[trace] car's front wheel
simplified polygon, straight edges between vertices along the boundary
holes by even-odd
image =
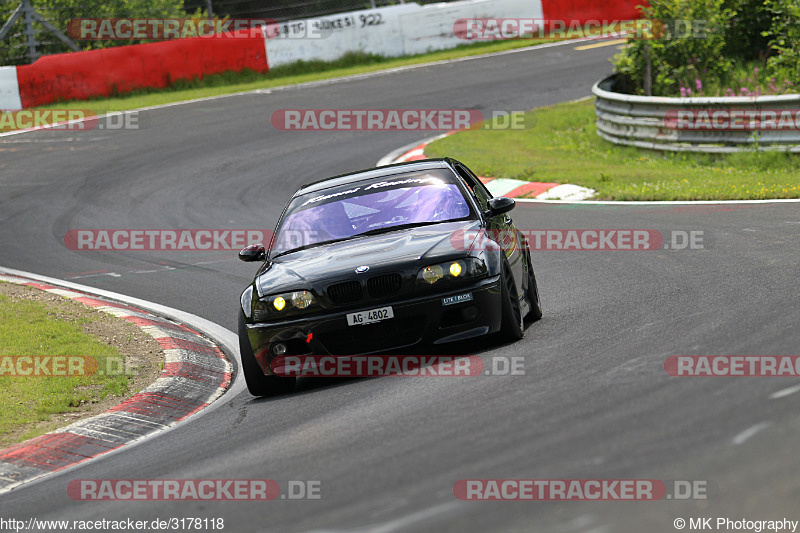
[[[293,390],[295,383],[295,378],[290,378],[278,376],[265,375],[255,358],[248,338],[247,331],[243,318],[240,313],[238,331],[242,371],[243,371],[247,387],[250,393],[255,396],[265,396],[282,394],[290,392]]]
[[[538,289],[538,285],[535,276],[529,251],[527,255],[528,275],[528,280],[526,294],[530,307],[526,317],[526,319],[532,322],[540,319],[543,315],[542,307]]]
[[[524,324],[517,290],[513,275],[507,263],[504,263],[501,278],[501,294],[502,316],[500,335],[501,339],[505,341],[515,341],[524,337]]]

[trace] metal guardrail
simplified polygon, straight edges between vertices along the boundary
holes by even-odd
[[[613,91],[615,75],[596,82],[591,91],[596,97],[595,104],[597,135],[612,143],[662,151],[725,153],[749,150],[800,152],[800,94],[750,97],[693,97],[683,98],[634,96]],[[790,111],[797,121],[793,128],[784,123],[782,128],[768,129],[683,129],[676,126],[679,111],[692,118],[702,111],[723,111],[727,113],[735,112],[756,114],[765,111],[776,111],[780,118],[782,111]]]

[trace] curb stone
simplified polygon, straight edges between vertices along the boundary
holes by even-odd
[[[25,483],[89,460],[174,425],[206,407],[223,394],[232,383],[233,367],[219,346],[189,327],[156,315],[142,309],[71,289],[67,290],[54,285],[15,275],[1,274],[0,280],[33,287],[79,302],[137,325],[160,344],[165,354],[165,363],[161,374],[152,384],[122,403],[96,416],[76,422],[52,432],[0,450],[0,494]]]

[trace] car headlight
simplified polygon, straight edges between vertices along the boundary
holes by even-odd
[[[243,291],[241,298],[241,305],[243,312],[248,319],[251,318],[252,312],[252,303],[253,287],[252,285]]]
[[[425,267],[421,272],[423,280],[424,281],[429,284],[433,284],[441,280],[444,276],[444,271],[441,265],[432,265],[434,266]]]
[[[304,309],[308,307],[313,304],[315,300],[312,294],[308,291],[301,291],[292,293],[292,303],[296,308],[300,309]]]
[[[263,321],[269,319],[301,312],[313,307],[317,303],[311,291],[303,290],[263,297],[253,303],[253,319],[256,321]]]
[[[417,278],[418,283],[424,285],[434,285],[442,281],[452,281],[457,279],[478,277],[486,274],[487,270],[485,264],[479,258],[465,258],[432,265],[424,268],[419,271]]]

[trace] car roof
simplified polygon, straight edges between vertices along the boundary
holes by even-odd
[[[439,159],[429,159],[418,161],[400,163],[357,171],[328,178],[304,185],[294,193],[293,198],[297,196],[338,186],[370,179],[383,177],[411,172],[443,168],[451,168],[450,158],[441,158]]]

